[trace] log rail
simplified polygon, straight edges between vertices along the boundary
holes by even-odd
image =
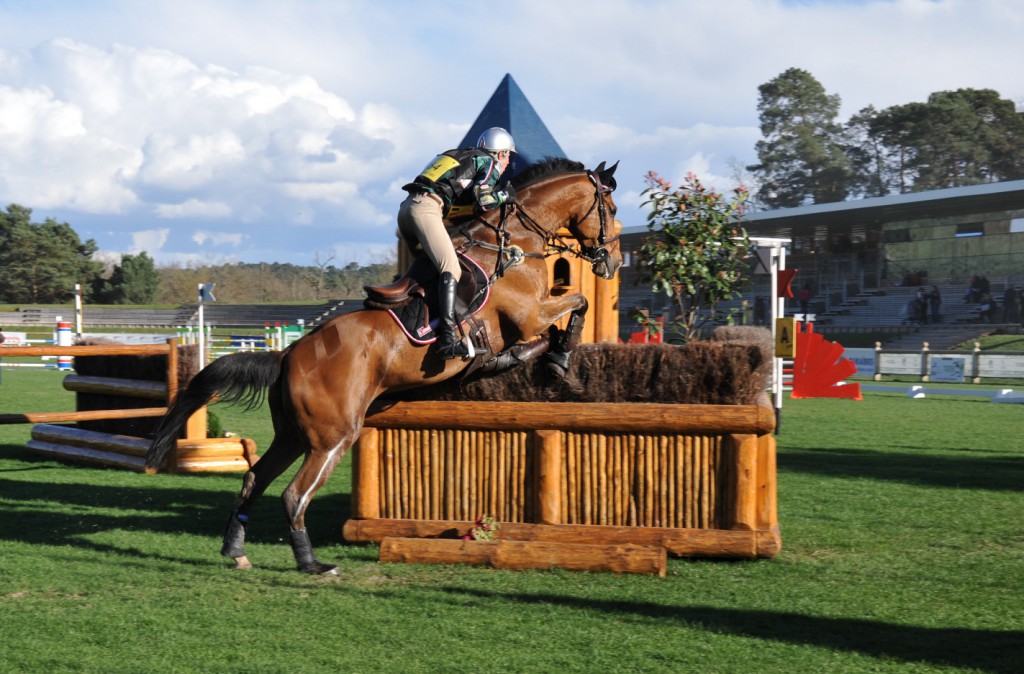
[[[100,392],[115,394],[124,394],[130,390],[136,391],[127,395],[164,400],[165,406],[132,409],[6,414],[0,414],[0,424],[51,423],[151,417],[163,416],[167,410],[167,401],[173,400],[177,394],[177,380],[178,362],[177,339],[171,338],[164,344],[129,345],[51,346],[28,346],[0,347],[0,356],[9,357],[74,356],[136,356],[167,355],[167,371],[166,384],[109,378],[66,376],[64,386],[66,390]]]
[[[176,339],[170,338],[163,344],[131,345],[36,346],[0,348],[0,356],[25,357],[52,356],[167,356],[165,381],[148,381],[123,378],[67,374],[63,380],[63,388],[80,396],[116,396],[158,401],[160,406],[126,409],[89,410],[0,414],[0,424],[33,423],[32,436],[27,445],[28,449],[43,456],[80,463],[154,472],[145,467],[145,456],[151,440],[134,436],[94,431],[57,424],[63,422],[118,420],[164,416],[178,393],[178,347]],[[177,440],[173,470],[184,473],[246,471],[258,460],[255,443],[249,438],[207,438],[207,419],[205,406],[187,421],[184,437]]]

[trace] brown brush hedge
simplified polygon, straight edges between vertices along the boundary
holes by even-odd
[[[582,344],[573,354],[569,372],[564,379],[555,379],[549,375],[541,359],[498,374],[456,380],[391,396],[391,400],[412,400],[651,403],[731,405],[753,405],[767,386],[771,368],[771,360],[760,339],[734,341],[694,341],[682,346],[662,344]]]

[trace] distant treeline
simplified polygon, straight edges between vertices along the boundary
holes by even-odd
[[[197,302],[197,288],[200,283],[216,283],[215,295],[219,301],[235,303],[259,303],[358,298],[363,296],[362,285],[388,283],[396,275],[396,262],[389,261],[363,266],[351,263],[341,268],[325,263],[309,266],[275,263],[250,263],[158,268],[148,253],[124,254],[116,263],[105,265],[94,258],[98,246],[92,238],[83,243],[71,225],[49,218],[41,223],[31,222],[31,209],[12,203],[0,215],[0,303],[15,304],[63,303],[73,299],[75,285],[81,285],[85,301],[94,304],[184,304]]]
[[[216,283],[214,293],[218,301],[230,303],[256,303],[357,298],[363,297],[363,286],[389,283],[395,278],[397,264],[392,261],[361,266],[353,262],[341,268],[330,265],[316,267],[277,263],[235,264],[183,268],[177,267],[163,267],[157,269],[161,282],[154,303],[165,304],[195,303],[198,283]]]

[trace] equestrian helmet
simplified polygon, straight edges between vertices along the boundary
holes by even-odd
[[[477,142],[477,147],[486,151],[494,153],[505,151],[516,152],[514,139],[509,132],[502,128],[498,127],[493,127],[484,131],[480,136]]]

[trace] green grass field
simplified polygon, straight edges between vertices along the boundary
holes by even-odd
[[[240,475],[149,476],[114,470],[77,467],[35,457],[24,449],[28,426],[0,427],[0,672],[1020,672],[1024,667],[1024,406],[950,397],[912,400],[898,394],[865,394],[865,400],[786,400],[779,442],[779,505],[784,550],[775,559],[746,562],[671,560],[667,578],[558,571],[516,572],[473,567],[379,564],[375,546],[344,546],[339,531],[349,512],[350,464],[346,461],[313,503],[307,521],[320,559],[340,564],[339,577],[310,577],[295,573],[278,496],[288,476],[276,483],[255,514],[248,553],[258,568],[238,573],[218,553],[222,529],[240,484]],[[73,395],[62,390],[55,371],[5,370],[0,388],[0,413],[73,409]],[[268,414],[216,407],[224,427],[268,445],[271,433]]]

